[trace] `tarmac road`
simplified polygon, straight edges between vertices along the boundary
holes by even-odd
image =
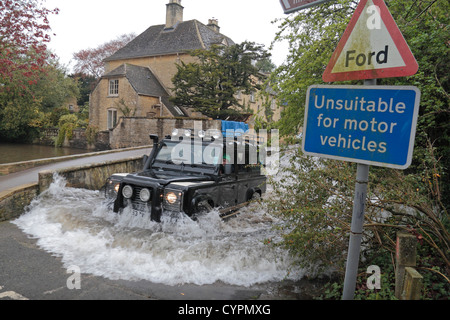
[[[266,291],[270,288],[264,287],[247,288],[222,284],[217,284],[201,286],[191,285],[170,286],[148,282],[143,280],[139,281],[113,280],[87,274],[76,275],[73,271],[65,269],[59,257],[55,257],[39,248],[36,239],[31,239],[12,223],[3,221],[0,225],[0,300],[150,300],[240,300],[268,298]],[[80,289],[75,288],[78,282]]]
[[[145,280],[134,281],[122,280],[113,280],[89,274],[76,274],[74,270],[65,269],[60,257],[54,256],[38,247],[38,240],[30,238],[11,222],[1,222],[0,227],[0,301],[7,300],[134,300],[180,301],[178,303],[168,305],[171,309],[186,305],[182,301],[197,300],[197,306],[202,301],[216,301],[231,304],[235,301],[248,301],[243,303],[264,304],[268,303],[260,300],[310,300],[313,292],[317,292],[321,285],[316,283],[311,283],[306,280],[267,283],[246,287],[217,283],[202,286],[190,284],[172,286],[150,282]]]

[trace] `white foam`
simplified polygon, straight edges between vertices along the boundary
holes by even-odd
[[[144,280],[171,285],[190,283],[199,285],[210,284],[220,281],[230,284],[248,286],[259,283],[286,279],[290,265],[288,253],[263,244],[264,239],[278,236],[272,227],[274,219],[261,209],[246,208],[241,215],[227,222],[222,221],[214,210],[195,221],[184,215],[170,216],[163,216],[161,223],[152,222],[149,216],[135,216],[128,209],[119,215],[109,210],[105,200],[100,192],[66,187],[63,179],[55,176],[55,180],[48,190],[35,199],[27,209],[25,214],[13,222],[26,233],[38,240],[38,245],[45,250],[60,257],[66,267],[74,265],[78,266],[82,272],[112,279]],[[292,277],[301,277],[300,273],[291,273]]]

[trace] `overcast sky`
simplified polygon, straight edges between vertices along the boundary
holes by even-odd
[[[114,39],[120,35],[134,32],[137,36],[151,26],[165,23],[166,5],[170,0],[46,0],[46,7],[52,9],[56,7],[60,9],[60,13],[50,17],[51,31],[57,35],[52,37],[49,47],[60,59],[61,63],[69,68],[73,53],[83,49],[92,48]],[[272,23],[275,19],[286,17],[278,0],[182,0],[181,4],[184,6],[184,21],[196,19],[205,24],[212,18],[217,18],[223,34],[231,38],[237,43],[247,40],[262,44],[268,49],[278,29],[277,25]],[[272,51],[272,61],[279,66],[285,59],[287,53],[286,46],[282,44],[275,47],[276,50]]]

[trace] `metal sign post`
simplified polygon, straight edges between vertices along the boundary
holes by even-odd
[[[364,164],[358,164],[357,167],[356,182],[351,227],[349,245],[343,293],[343,300],[353,300],[356,286],[357,275],[359,262],[360,250],[363,228],[365,209],[365,203],[367,196],[369,173],[369,166]],[[376,85],[376,79],[372,80],[365,80],[364,85]]]
[[[343,300],[353,300],[356,286],[357,275],[359,262],[360,250],[363,228],[365,208],[365,202],[367,194],[369,171],[369,166],[364,164],[357,164],[357,170],[356,183],[351,228],[345,276],[343,294]]]

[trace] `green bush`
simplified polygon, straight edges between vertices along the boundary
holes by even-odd
[[[77,127],[78,123],[78,119],[76,115],[72,114],[68,114],[60,117],[58,124],[59,128],[59,132],[55,142],[55,146],[60,148],[63,144],[66,138],[69,140],[72,138],[73,134],[73,130]]]
[[[313,276],[331,272],[342,281],[344,275],[352,216],[355,185],[356,164],[339,161],[302,156],[301,150],[292,150],[283,159],[285,166],[271,182],[274,190],[266,201],[270,212],[280,218],[282,222],[276,227],[282,231],[281,239],[268,239],[267,243],[287,249],[295,260],[295,263],[307,271]],[[416,236],[420,251],[417,267],[428,271],[433,268],[439,268],[443,276],[438,277],[439,273],[432,274],[433,280],[426,282],[426,289],[433,292],[423,297],[438,298],[437,289],[443,292],[449,292],[445,274],[449,271],[449,252],[450,242],[448,230],[449,223],[446,209],[441,202],[439,174],[441,168],[433,153],[433,149],[430,145],[422,164],[424,170],[420,175],[392,169],[371,167],[366,205],[361,257],[361,268],[375,264],[383,267],[382,272],[388,274],[386,281],[392,278],[388,270],[392,268],[392,258],[395,254],[396,234],[400,230],[408,232]],[[386,298],[391,295],[390,290],[386,290],[370,297]],[[431,265],[425,261],[434,261]]]

